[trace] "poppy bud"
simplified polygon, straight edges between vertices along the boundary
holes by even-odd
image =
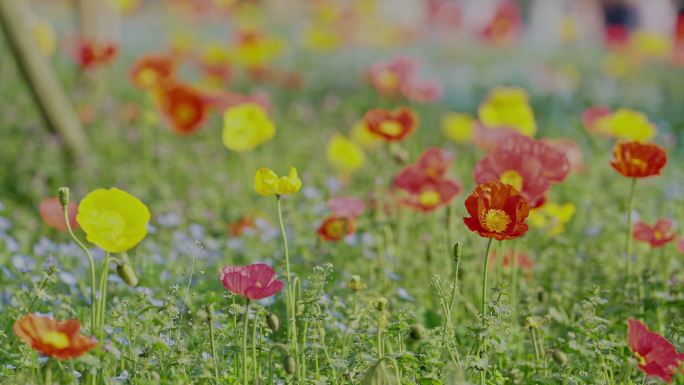
[[[283,364],[285,370],[288,374],[292,374],[296,373],[297,369],[297,363],[295,359],[291,356],[289,354],[284,357]]]
[[[376,308],[378,311],[382,311],[386,308],[387,302],[388,302],[386,298],[382,297],[379,297],[376,304]]]
[[[565,366],[568,362],[568,358],[566,354],[562,351],[558,350],[553,350],[552,355],[553,360],[559,365],[561,366]]]
[[[138,282],[138,279],[133,268],[127,263],[117,265],[117,273],[120,278],[130,286],[137,286]]]
[[[462,246],[461,242],[455,242],[452,249],[452,256],[454,260],[455,264],[458,264],[461,258],[462,254]]]
[[[61,203],[62,208],[66,208],[70,202],[70,189],[67,187],[60,187],[58,190],[58,194],[60,205]]]
[[[213,321],[214,317],[214,309],[213,304],[207,304],[206,306],[207,320],[210,324]]]
[[[305,309],[305,305],[302,303],[298,303],[296,307],[296,315],[299,316],[303,314]]]
[[[275,333],[279,330],[279,325],[280,327],[278,316],[273,313],[269,313],[266,319],[267,325],[272,332]]]
[[[418,341],[422,340],[425,336],[426,331],[422,324],[414,324],[410,326],[409,338],[414,341]]]
[[[350,289],[355,292],[357,292],[363,289],[363,284],[359,275],[352,275],[352,276],[348,284],[349,289]]]

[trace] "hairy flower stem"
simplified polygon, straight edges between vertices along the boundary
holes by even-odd
[[[632,214],[634,203],[634,199],[635,189],[637,178],[632,178],[632,182],[628,199],[627,210],[627,226],[625,242],[625,260],[626,274],[629,278],[632,274],[632,259],[631,255],[632,251],[632,238],[631,234],[632,230]]]
[[[296,351],[297,347],[296,316],[296,311],[295,294],[294,289],[291,283],[291,278],[288,243],[283,219],[282,210],[281,199],[280,195],[277,195],[277,209],[280,228],[283,240],[285,256],[287,289],[286,291],[287,297],[287,305],[288,321],[289,325],[288,330],[288,341],[292,349]]]
[[[489,263],[490,255],[493,239],[490,237],[487,247],[484,259],[482,277],[482,290],[481,295],[482,299],[481,306],[481,323],[483,330],[483,334],[486,326],[487,304],[488,282],[488,267]],[[478,357],[481,357],[484,352],[484,348],[483,344],[485,339],[483,335],[478,344],[477,353],[478,351]],[[486,370],[481,371],[481,383],[484,384],[486,383]]]
[[[99,297],[97,305],[97,324],[98,334],[101,341],[105,340],[104,339],[104,328],[106,316],[107,285],[108,284],[110,253],[105,251],[105,256],[103,261],[101,273],[100,277],[99,292]]]
[[[211,349],[212,349],[212,355],[214,363],[214,379],[216,384],[218,385],[220,384],[219,375],[219,361],[216,348],[215,335],[213,318],[214,316],[213,312],[213,308],[210,304],[207,308],[208,315],[207,319],[209,328]]]
[[[95,333],[96,318],[96,314],[95,287],[96,282],[95,265],[92,255],[88,249],[75,235],[71,227],[69,217],[67,206],[64,206],[63,209],[66,225],[68,231],[70,236],[85,253],[88,257],[90,270],[91,288],[91,299],[90,303],[91,311],[91,333]]]
[[[250,301],[248,298],[246,301],[244,319],[244,323],[242,347],[242,381],[243,385],[248,385],[248,374],[247,363],[248,357],[247,346],[248,322],[250,305]]]

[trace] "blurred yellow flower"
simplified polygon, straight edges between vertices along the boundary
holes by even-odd
[[[265,67],[273,61],[283,50],[283,43],[280,39],[268,37],[258,30],[249,30],[241,32],[238,44],[232,49],[233,59],[238,65],[248,69],[257,69]]]
[[[43,20],[36,20],[32,26],[33,34],[38,47],[40,51],[44,56],[49,57],[53,55],[57,47],[57,41],[55,32],[53,28],[47,21]]]
[[[111,2],[115,10],[122,14],[129,14],[137,10],[141,3],[141,0],[112,0]]]
[[[669,57],[672,52],[672,41],[668,38],[670,37],[655,33],[641,30],[634,33],[632,37],[632,42],[633,48],[639,56],[648,58],[659,59],[665,59]]]
[[[549,202],[540,207],[529,211],[528,223],[532,226],[539,228],[546,228],[548,234],[552,236],[560,234],[565,231],[565,226],[573,217],[576,211],[576,206],[572,203],[560,204]]]
[[[256,171],[254,182],[254,187],[256,192],[264,196],[281,195],[296,193],[301,187],[302,183],[297,174],[297,171],[295,167],[291,167],[287,176],[279,176],[272,170],[266,167],[262,167]]]
[[[442,115],[441,122],[442,131],[445,137],[457,143],[466,143],[472,141],[474,134],[476,121],[469,115],[464,113],[452,112],[448,112]]]
[[[324,25],[313,25],[305,33],[305,43],[306,47],[313,51],[328,51],[340,46],[340,38],[334,29]]]
[[[488,127],[497,128],[497,127],[514,129],[522,134],[530,137],[534,137],[537,128],[533,111],[528,101],[528,95],[526,91],[520,88],[498,87],[491,91],[484,102],[480,105],[478,113],[481,123]]]
[[[657,130],[654,124],[650,122],[646,116],[640,112],[625,108],[621,108],[611,114],[601,118],[596,123],[596,127],[599,132],[603,132],[620,140],[646,142],[650,141],[655,135]]]
[[[381,137],[369,130],[367,125],[364,120],[360,120],[353,126],[350,133],[353,140],[358,143],[364,147],[368,148],[372,148],[380,146],[383,142]]]
[[[625,53],[617,52],[610,52],[603,58],[602,65],[603,70],[606,75],[613,78],[620,79],[627,77],[636,73],[640,68],[638,61],[633,57]]]
[[[332,165],[341,172],[348,173],[354,172],[361,167],[365,161],[365,155],[362,148],[354,142],[339,134],[336,134],[330,141],[327,148],[327,158]]]
[[[126,251],[136,246],[147,235],[147,226],[151,216],[148,208],[142,201],[125,191],[115,188],[108,189],[98,189],[91,192],[80,202],[77,217],[77,221],[86,234],[87,240],[108,252],[117,253]]]
[[[261,105],[254,103],[244,103],[227,109],[224,114],[223,143],[228,149],[238,152],[244,152],[251,151],[259,145],[270,140],[274,137],[276,129],[274,124],[268,116],[267,112]]]

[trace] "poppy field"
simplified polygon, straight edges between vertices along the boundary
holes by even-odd
[[[353,0],[270,1],[266,0],[130,0],[28,1],[0,0],[0,134],[0,384],[124,384],[585,385],[684,384],[684,37],[684,5],[671,1]],[[647,16],[664,11],[653,27]]]

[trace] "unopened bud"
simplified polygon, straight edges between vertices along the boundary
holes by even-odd
[[[462,246],[461,242],[455,242],[452,249],[452,256],[456,265],[458,265],[459,261],[461,260],[462,252]]]
[[[553,360],[559,365],[561,366],[565,366],[568,362],[568,358],[566,354],[562,351],[558,350],[553,350],[552,355]]]
[[[358,275],[352,275],[352,276],[348,284],[349,289],[353,291],[357,292],[363,289],[364,286],[360,276]]]
[[[138,282],[138,279],[133,268],[127,263],[117,265],[117,273],[120,278],[130,286],[137,286]]]
[[[414,324],[410,326],[409,338],[414,341],[418,341],[422,340],[425,336],[426,331],[423,325],[419,324]]]
[[[278,317],[273,313],[269,313],[266,319],[266,321],[267,325],[272,332],[275,333],[279,330],[280,325]]]
[[[284,357],[283,364],[285,371],[289,374],[295,374],[297,370],[297,363],[295,359],[291,356],[289,354]]]
[[[58,190],[58,195],[59,201],[62,207],[62,208],[66,208],[70,202],[70,189],[67,187],[60,187]]]
[[[213,321],[214,317],[214,308],[213,304],[207,304],[206,306],[207,320],[210,324]]]
[[[377,299],[376,308],[378,311],[382,311],[385,309],[388,302],[386,298],[382,297],[381,297]]]

